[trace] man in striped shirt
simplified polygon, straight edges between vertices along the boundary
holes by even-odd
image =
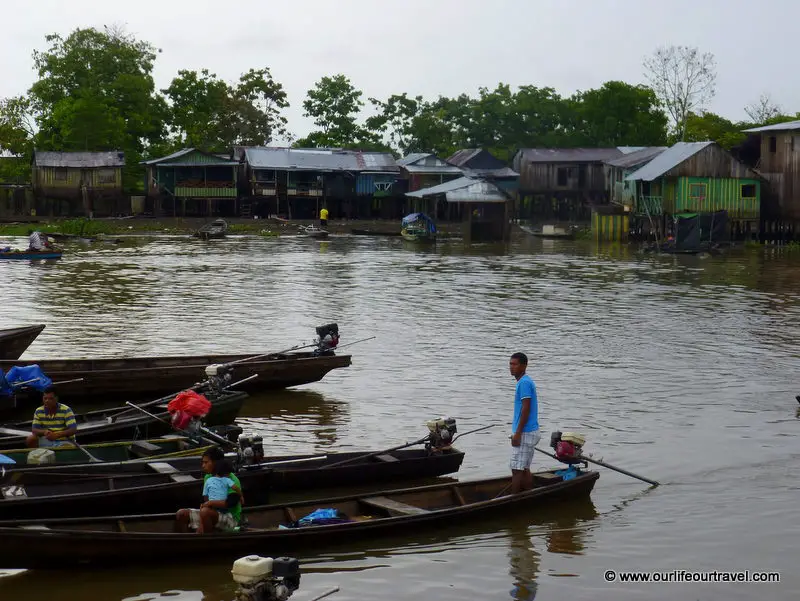
[[[50,388],[43,392],[43,405],[35,411],[32,423],[32,433],[27,439],[27,447],[56,447],[71,444],[77,431],[77,424],[71,408],[66,405],[59,403],[56,393]]]

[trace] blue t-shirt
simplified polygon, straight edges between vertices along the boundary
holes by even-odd
[[[234,484],[233,480],[229,478],[212,476],[205,481],[202,496],[207,496],[210,501],[219,501],[226,500],[229,493]]]
[[[530,410],[528,420],[522,430],[524,432],[529,432],[539,430],[538,415],[538,402],[535,385],[532,379],[526,373],[517,381],[514,405],[514,415],[512,427],[512,434],[517,431],[522,410],[522,400],[526,398],[530,398]]]

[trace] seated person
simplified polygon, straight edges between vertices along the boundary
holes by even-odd
[[[29,250],[42,251],[47,249],[51,247],[46,235],[38,231],[28,230],[29,238]]]
[[[56,394],[51,387],[43,392],[43,405],[35,411],[32,423],[32,434],[25,440],[28,448],[66,446],[71,444],[77,431],[77,426],[74,414],[69,406],[59,403]]]
[[[236,475],[232,472],[230,464],[225,460],[223,452],[217,447],[213,447],[205,452],[201,459],[202,469],[205,473],[203,491],[204,501],[199,509],[181,509],[176,513],[175,532],[188,532],[190,528],[196,529],[200,534],[216,530],[231,530],[240,525],[242,512],[243,496],[241,492],[241,484]],[[222,495],[223,487],[226,492]]]

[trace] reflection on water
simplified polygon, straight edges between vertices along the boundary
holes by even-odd
[[[663,600],[664,587],[605,584],[603,569],[766,569],[782,571],[782,584],[685,587],[686,598],[795,600],[800,582],[793,565],[800,522],[786,518],[796,513],[800,427],[797,375],[800,371],[800,254],[782,249],[738,249],[716,256],[659,256],[640,254],[635,247],[526,237],[502,247],[446,241],[417,249],[397,239],[334,236],[323,242],[300,237],[234,237],[208,245],[181,236],[127,242],[119,247],[76,245],[57,265],[0,264],[3,287],[0,328],[27,323],[48,324],[25,357],[156,355],[225,352],[267,352],[311,342],[316,325],[338,321],[343,344],[374,335],[373,339],[349,348],[354,363],[306,387],[252,398],[246,403],[240,423],[262,434],[269,453],[303,453],[385,449],[424,436],[426,419],[452,414],[462,431],[490,424],[502,426],[461,438],[456,446],[467,453],[457,479],[506,475],[513,388],[507,365],[510,351],[528,351],[539,394],[542,430],[578,430],[586,435],[589,454],[664,483],[657,489],[604,469],[589,501],[532,508],[515,517],[503,514],[358,542],[343,540],[329,549],[307,548],[300,594],[339,585],[335,600],[492,599],[564,598],[596,601]],[[228,601],[234,596],[228,565],[211,560],[209,567],[120,568],[110,572],[72,571],[58,581],[62,598],[122,600],[155,597]],[[40,587],[40,573],[0,578],[0,598],[52,601],[52,589]],[[536,468],[552,467],[551,459],[536,455]]]

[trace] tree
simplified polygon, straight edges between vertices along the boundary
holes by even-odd
[[[264,146],[276,139],[288,139],[292,138],[287,129],[288,120],[279,112],[289,106],[286,93],[282,85],[274,80],[268,67],[257,70],[251,69],[241,76],[238,84],[233,91],[231,111],[236,123],[236,140],[239,145]]]
[[[207,70],[199,71],[180,70],[167,89],[162,90],[170,102],[170,118],[175,147],[196,147],[212,152],[223,152],[228,144],[223,129],[229,125],[226,121],[226,106],[230,93],[229,86]]]
[[[700,53],[697,48],[682,46],[659,47],[653,55],[644,60],[645,75],[658,98],[663,104],[672,121],[678,139],[685,140],[686,121],[688,114],[692,111],[702,110],[706,103],[715,95],[716,75],[716,65],[713,53]]]
[[[748,126],[742,123],[734,123],[725,118],[710,112],[705,112],[701,114],[690,113],[687,115],[685,131],[685,141],[695,142],[711,140],[728,150],[740,144],[746,139],[746,135],[741,131]]]
[[[30,101],[24,97],[20,96],[0,100],[0,151],[6,151],[18,155],[29,155],[32,150],[35,127],[33,117],[30,112]]]
[[[416,145],[413,128],[414,120],[420,113],[423,106],[423,99],[420,95],[413,98],[408,97],[407,93],[391,95],[385,102],[374,98],[368,98],[374,107],[379,110],[378,114],[368,118],[365,123],[366,128],[377,135],[383,136],[388,135],[389,144],[400,154],[404,156],[409,153],[421,151]]]
[[[356,89],[344,74],[322,77],[307,93],[307,97],[303,104],[305,110],[304,115],[312,118],[314,123],[319,129],[311,132],[306,138],[296,141],[295,146],[356,148],[366,146],[372,147],[381,146],[379,136],[357,123],[358,116],[364,104],[361,91]]]
[[[780,107],[773,102],[769,94],[761,94],[758,100],[753,102],[745,107],[745,111],[755,125],[761,125],[772,119],[781,116],[782,112]]]
[[[604,147],[627,146],[658,146],[666,143],[668,119],[660,107],[657,97],[652,89],[643,85],[635,86],[619,81],[609,81],[599,88],[577,93],[572,98],[577,119],[572,134],[580,145]]]
[[[31,111],[39,128],[34,141],[42,149],[70,151],[81,150],[123,150],[126,155],[125,185],[128,189],[140,187],[142,170],[137,163],[147,147],[163,139],[166,105],[162,97],[156,94],[152,73],[157,51],[151,44],[137,39],[118,28],[106,28],[102,31],[92,28],[74,30],[66,39],[55,33],[46,37],[49,47],[43,51],[35,51],[33,56],[38,78],[29,91]]]

